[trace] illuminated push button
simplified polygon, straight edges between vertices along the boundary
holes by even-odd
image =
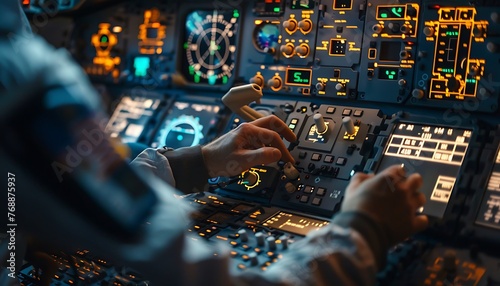
[[[412,97],[418,99],[422,99],[424,96],[425,95],[423,90],[419,89],[414,89],[412,92]]]
[[[326,124],[322,115],[318,113],[316,113],[313,118],[316,126],[317,132],[318,134],[322,134],[326,132],[328,128],[328,127]]]
[[[424,27],[423,32],[425,36],[429,37],[433,36],[435,31],[433,27]]]
[[[247,242],[249,237],[247,231],[244,229],[242,229],[238,231],[239,236],[241,241],[243,242]]]
[[[294,54],[294,45],[290,43],[285,44],[287,45],[281,45],[280,47],[280,51],[285,57],[289,58],[293,56]]]
[[[298,24],[296,20],[294,19],[290,19],[283,22],[283,26],[287,32],[291,34],[295,32],[297,30],[298,26]]]
[[[326,87],[326,84],[322,82],[317,82],[315,86],[318,91],[324,91]]]
[[[291,162],[288,162],[284,165],[283,170],[285,175],[288,179],[292,180],[296,180],[300,175],[299,171],[295,168]]]
[[[324,196],[326,193],[326,189],[319,187],[317,190],[316,195],[320,196]]]
[[[261,232],[259,232],[255,234],[256,242],[257,240],[257,245],[261,247],[265,245],[265,234]]]
[[[347,133],[350,134],[350,135],[356,133],[354,123],[351,117],[348,116],[343,118],[342,123],[345,128]]]
[[[291,194],[295,192],[296,192],[296,188],[294,184],[290,182],[289,182],[285,184],[285,190],[288,191],[286,192]]]
[[[276,250],[276,242],[274,237],[272,236],[270,236],[266,238],[267,243],[268,247],[269,250],[272,251]]]
[[[280,77],[278,76],[274,76],[274,77],[270,79],[267,83],[270,88],[274,91],[279,91],[281,89],[282,85],[282,81]]]
[[[308,57],[310,49],[308,45],[303,43],[295,48],[295,51],[298,56],[302,58]]]
[[[337,83],[335,87],[336,90],[340,92],[341,91],[345,91],[345,84],[341,83]]]
[[[376,24],[372,26],[372,31],[378,34],[382,32],[383,28],[380,24]]]
[[[313,25],[312,21],[309,19],[303,19],[305,20],[301,20],[298,24],[298,26],[302,32],[302,33],[306,34],[310,32],[311,32]]]

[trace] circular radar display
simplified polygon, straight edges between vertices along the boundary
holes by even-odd
[[[175,149],[177,148],[194,146],[200,144],[200,141],[204,138],[202,130],[203,130],[203,125],[200,124],[198,117],[194,117],[189,115],[182,115],[178,117],[173,119],[162,131],[160,139],[162,146],[167,146],[171,147]]]
[[[278,41],[280,33],[278,26],[275,24],[267,23],[263,23],[256,26],[254,32],[254,43],[257,49],[262,52],[268,53],[274,53],[278,45]]]
[[[184,46],[186,53],[186,61],[184,62],[183,71],[184,75],[190,82],[213,85],[217,85],[226,84],[231,77],[235,65],[236,51],[236,37],[238,26],[238,22],[240,15],[238,10],[226,11],[214,11],[195,11],[188,14],[186,21],[186,38]]]

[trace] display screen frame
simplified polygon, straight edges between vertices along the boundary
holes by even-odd
[[[307,87],[311,86],[312,75],[312,71],[311,69],[297,68],[287,68],[286,71],[285,79],[285,83],[286,85],[297,86],[302,86]],[[294,79],[297,72],[301,72],[300,73],[304,72],[308,73],[308,83],[297,83],[292,79]],[[305,77],[301,77],[301,80],[305,79]]]
[[[397,164],[403,164],[408,175],[415,173],[420,173],[424,179],[424,184],[420,190],[425,196],[427,201],[422,213],[427,215],[435,219],[444,219],[455,194],[459,179],[463,171],[462,166],[467,158],[475,132],[475,128],[468,126],[453,127],[445,124],[407,121],[395,121],[391,127],[384,146],[381,156],[378,161],[377,168],[379,172],[388,167]],[[394,135],[402,137],[405,136],[396,132],[398,127],[402,125],[412,125],[418,127],[424,127],[439,128],[444,130],[451,129],[455,132],[462,132],[468,131],[467,136],[467,146],[465,150],[459,149],[462,158],[460,162],[449,163],[454,164],[455,168],[451,169],[436,168],[436,166],[442,167],[444,163],[444,157],[439,156],[440,160],[436,159],[439,153],[433,153],[432,159],[426,158],[424,153],[421,160],[408,157],[413,154],[404,154],[396,156],[387,155],[391,152],[390,148],[394,148],[393,141]],[[422,138],[423,146],[428,146],[426,142],[441,141],[439,144],[449,144],[445,139],[434,138]],[[451,153],[447,150],[444,150],[440,153]],[[441,145],[436,145],[435,149],[441,148]],[[442,170],[438,175],[435,170]],[[453,136],[459,138],[458,134]],[[403,139],[412,139],[409,137]],[[464,143],[456,143],[459,145]],[[448,145],[447,148],[452,148]]]

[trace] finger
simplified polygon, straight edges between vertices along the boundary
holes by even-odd
[[[422,231],[428,227],[429,223],[428,217],[425,215],[417,215],[413,221],[413,230],[414,232],[418,232]]]
[[[286,162],[290,162],[295,163],[294,159],[286,147],[283,141],[279,135],[274,131],[268,129],[255,126],[249,125],[248,132],[246,135],[246,137],[249,143],[252,143],[254,148],[260,148],[264,145],[268,146],[269,145],[278,149],[281,153],[281,159]]]
[[[423,183],[423,180],[420,174],[416,173],[410,175],[406,180],[402,182],[401,187],[402,188],[410,193],[413,193],[418,191],[421,187]]]
[[[262,164],[266,165],[278,161],[283,156],[279,149],[271,147],[262,147],[262,148],[251,150],[245,150],[240,153],[242,157],[242,162],[248,162],[249,167]]]
[[[412,203],[414,204],[415,209],[417,209],[425,205],[426,201],[426,198],[424,194],[420,192],[416,192],[414,196],[413,195],[413,199]]]
[[[373,177],[375,175],[371,174],[367,174],[362,172],[357,172],[350,180],[349,187],[355,189],[363,182],[368,179]]]
[[[256,120],[250,123],[256,126],[264,128],[275,131],[276,132],[285,138],[286,140],[290,142],[294,142],[297,140],[296,136],[290,128],[280,119],[278,117],[274,115],[270,115]]]

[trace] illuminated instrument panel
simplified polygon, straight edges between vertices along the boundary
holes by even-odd
[[[231,87],[251,83],[259,85],[264,93],[261,102],[248,105],[264,115],[276,114],[297,136],[297,142],[285,142],[296,162],[294,174],[281,162],[267,166],[257,166],[245,171],[237,178],[213,178],[211,192],[185,197],[198,210],[188,231],[197,239],[228,242],[235,271],[252,268],[265,271],[285,255],[289,245],[299,240],[310,231],[326,226],[340,208],[347,185],[355,172],[378,172],[394,164],[403,165],[408,174],[419,172],[424,178],[423,192],[428,201],[421,212],[430,216],[431,226],[428,232],[397,245],[388,254],[388,266],[376,276],[380,285],[440,284],[487,285],[488,281],[500,281],[495,273],[500,253],[489,250],[497,247],[500,234],[499,104],[500,84],[500,1],[492,0],[413,0],[327,0],[177,1],[140,1],[133,0],[76,10],[78,1],[71,1],[71,33],[58,35],[61,40],[107,100],[117,102],[106,130],[115,138],[156,148],[167,146],[175,148],[204,144],[240,125],[244,121],[224,107],[220,99]],[[38,3],[22,1],[26,11],[36,11]]]
[[[204,11],[194,11],[187,15],[185,26],[186,30],[185,35],[184,49],[186,50],[186,60],[182,67],[183,74],[190,82],[213,85],[220,84],[227,84],[229,80],[233,75],[233,69],[235,68],[236,52],[236,46],[240,13],[237,9],[230,11],[220,11],[216,10]]]

